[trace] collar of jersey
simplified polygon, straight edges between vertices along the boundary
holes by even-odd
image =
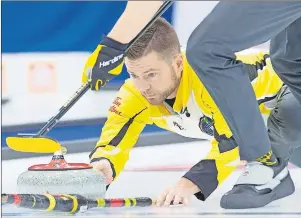
[[[189,98],[192,87],[191,73],[192,71],[190,65],[189,65],[185,55],[184,53],[182,54],[184,59],[183,62],[183,69],[181,77],[181,79],[177,92],[175,102],[173,106],[174,111],[175,111],[178,113],[186,106]]]

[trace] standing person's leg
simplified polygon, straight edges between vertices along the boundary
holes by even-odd
[[[283,31],[271,40],[270,49],[271,55],[271,59],[273,67],[279,76],[289,88],[301,105],[301,17],[295,21]]]
[[[301,144],[299,147],[291,149],[290,153],[290,157],[289,162],[298,167],[301,168]]]
[[[242,63],[237,61],[234,53],[267,41],[277,35],[293,22],[301,16],[301,2],[276,3],[270,2],[220,2],[213,10],[193,32],[188,40],[187,51],[187,59],[202,81],[220,109],[232,131],[234,137],[240,147],[240,154],[242,159],[251,161],[268,152],[270,148],[270,144],[267,133],[262,131],[265,127],[261,116],[258,107],[250,81]]]
[[[277,132],[270,130],[269,134],[274,136],[278,133],[279,139],[274,140],[270,136],[273,149],[276,153],[276,155],[285,155],[291,163],[301,168],[301,84],[301,18],[299,18],[284,30],[271,40],[270,49],[273,67],[279,76],[289,87],[281,94],[277,109],[273,112],[269,123],[278,123]],[[284,144],[286,143],[290,145],[289,151]],[[282,145],[279,143],[281,138],[284,141]]]
[[[225,208],[246,208],[263,206],[274,200],[273,194],[282,197],[291,194],[291,189],[286,187],[281,186],[283,183],[275,187],[269,186],[271,193],[266,193],[262,191],[257,191],[254,187],[259,188],[260,185],[269,183],[279,174],[284,178],[289,175],[281,172],[285,170],[285,164],[281,160],[279,164],[275,164],[275,159],[271,152],[271,147],[270,143],[263,120],[259,111],[257,102],[247,74],[242,63],[236,60],[235,52],[243,50],[264,42],[274,37],[282,31],[301,16],[301,2],[277,2],[277,4],[270,2],[220,2],[205,19],[194,31],[189,39],[187,49],[187,57],[189,62],[205,85],[211,95],[224,116],[239,146],[242,160],[252,161],[257,160],[265,164],[260,166],[249,167],[249,176],[240,177],[237,185],[226,195],[222,197],[221,206]],[[265,175],[259,178],[253,175],[259,174]],[[273,165],[273,167],[265,167],[265,165]],[[279,194],[274,194],[276,190]],[[289,182],[285,185],[290,185]]]
[[[287,86],[284,86],[277,96],[277,103],[271,114],[268,119],[267,125],[269,137],[272,145],[272,149],[276,157],[282,158],[286,161],[289,161],[298,166],[301,167],[301,106],[295,97]]]

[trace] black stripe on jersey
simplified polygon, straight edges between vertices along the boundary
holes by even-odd
[[[259,105],[263,104],[262,103],[270,101],[276,98],[278,96],[276,95],[270,97],[266,97],[262,99],[257,100],[258,104]]]
[[[267,54],[266,53],[263,57],[263,58],[260,62],[256,62],[253,64],[244,64],[248,72],[250,81],[252,81],[258,77],[258,70],[263,70],[263,69],[266,65],[266,58],[267,60],[270,56]]]
[[[195,184],[200,188],[201,192],[196,193],[195,195],[198,199],[203,201],[210,196],[210,195],[218,186],[218,178],[217,180],[218,172],[215,160],[202,160],[199,162],[190,169],[183,177],[186,178],[191,181]]]
[[[91,151],[91,153],[89,155],[90,160],[92,156],[96,151],[99,147],[105,147],[105,145],[101,145],[96,147]]]
[[[227,136],[225,135],[219,135],[214,127],[214,137],[218,143],[219,152],[222,153],[235,149],[237,146],[237,144],[235,140],[232,135],[230,138],[225,137]]]
[[[131,118],[130,118],[128,122],[126,123],[125,124],[114,138],[110,141],[109,145],[115,146],[119,146],[118,145],[124,137],[130,126],[133,122],[136,117],[146,109],[145,107],[143,110],[142,110]]]

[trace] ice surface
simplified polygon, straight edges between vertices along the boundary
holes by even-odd
[[[225,210],[219,207],[219,201],[222,194],[231,188],[239,175],[239,171],[234,172],[220,188],[215,192],[211,196],[205,203],[197,200],[193,197],[189,207],[176,206],[165,208],[148,207],[146,208],[103,208],[91,209],[85,213],[77,214],[76,215],[39,212],[28,209],[19,208],[9,205],[2,205],[2,218],[13,217],[79,217],[102,217],[111,218],[120,217],[133,218],[140,217],[144,218],[151,217],[189,217],[187,218],[202,217],[206,218],[213,217],[253,217],[258,218],[265,217],[301,217],[301,169],[291,169],[291,173],[296,186],[296,192],[291,196],[274,202],[264,208],[243,210]],[[107,198],[131,197],[155,197],[162,191],[169,186],[174,184],[186,171],[131,171],[128,169],[142,167],[188,165],[196,163],[199,159],[204,157],[209,147],[208,142],[192,142],[192,143],[134,148],[131,154],[131,158],[126,167],[127,171],[123,172],[115,183],[113,183],[107,193]],[[19,174],[27,169],[30,165],[49,162],[49,157],[34,158],[6,161],[2,162],[2,193],[12,193],[16,192],[16,179]],[[66,154],[66,160],[70,162],[88,162],[88,153],[83,153],[79,154]]]

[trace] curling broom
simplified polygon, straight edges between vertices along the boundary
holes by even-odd
[[[155,200],[148,197],[129,198],[97,199],[89,199],[79,195],[62,194],[58,195],[44,194],[2,194],[1,196],[2,204],[12,204],[16,205],[20,207],[32,209],[37,210],[47,211],[64,212],[73,213],[84,212],[92,208],[97,208],[120,207],[149,207],[155,205]],[[173,202],[170,203],[173,205]]]
[[[58,151],[64,149],[57,140],[45,136],[59,121],[68,110],[88,91],[90,86],[90,82],[88,81],[79,88],[72,96],[59,110],[56,115],[50,118],[46,124],[42,127],[38,133],[34,134],[19,134],[16,136],[7,137],[6,140],[7,145],[13,150],[22,152],[45,153],[53,153]],[[129,44],[126,52],[160,16],[173,4],[173,1],[164,1],[164,2],[159,9],[148,23],[139,33]]]

